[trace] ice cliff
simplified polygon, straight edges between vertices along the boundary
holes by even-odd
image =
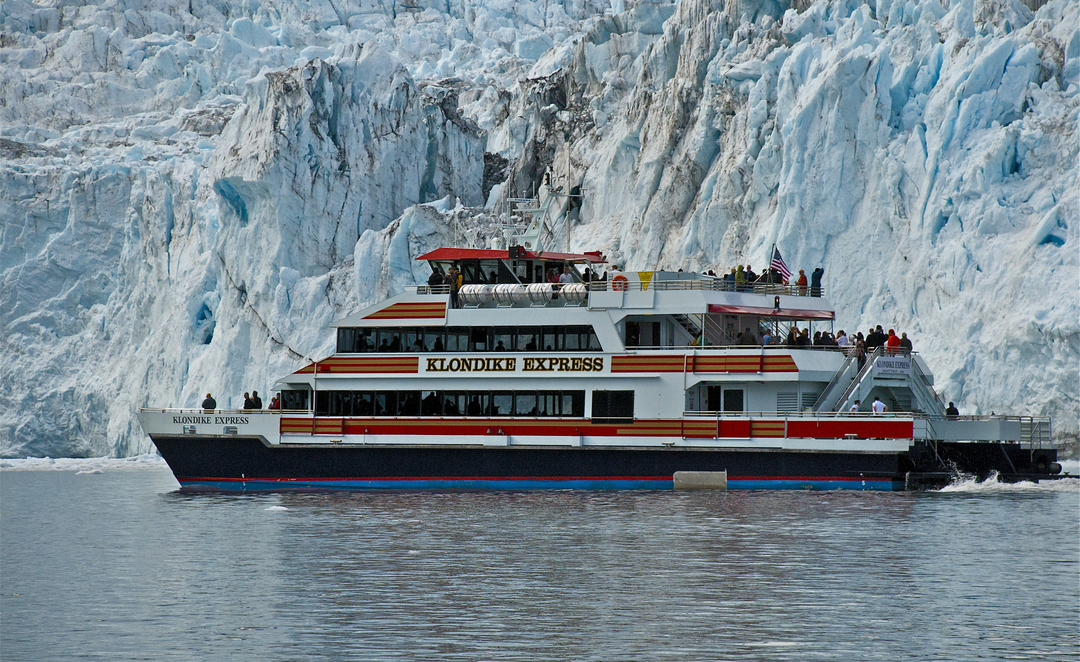
[[[879,324],[907,331],[936,372],[938,390],[968,413],[1051,414],[1058,435],[1075,439],[1080,429],[1080,137],[1080,6],[1073,0],[844,1],[688,0],[672,3],[572,0],[463,2],[456,0],[89,2],[5,0],[0,15],[0,456],[127,455],[150,449],[131,413],[140,406],[194,406],[211,390],[223,407],[333,349],[326,323],[428,275],[411,258],[450,239],[462,224],[490,221],[489,197],[526,193],[545,175],[558,187],[581,186],[585,199],[572,235],[574,249],[603,249],[628,268],[723,269],[739,263],[762,267],[774,242],[793,268],[825,267],[824,285],[846,330]]]

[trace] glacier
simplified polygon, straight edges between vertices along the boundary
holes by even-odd
[[[1080,431],[1080,4],[1073,0],[660,0],[500,0],[128,1],[4,0],[0,19],[0,458],[138,456],[152,449],[132,414],[140,407],[196,406],[208,391],[225,407],[239,407],[243,391],[262,390],[306,362],[334,351],[327,324],[427,277],[416,255],[460,238],[463,227],[491,225],[505,196],[527,196],[545,179],[564,192],[579,186],[584,197],[568,239],[574,250],[601,250],[625,268],[702,270],[766,264],[774,243],[794,269],[825,267],[824,286],[842,329],[880,324],[907,332],[934,370],[939,391],[966,412],[1052,415],[1057,440],[1075,443]]]

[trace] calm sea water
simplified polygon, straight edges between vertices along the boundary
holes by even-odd
[[[1038,486],[965,485],[934,493],[410,492],[235,495],[183,494],[163,463],[111,461],[66,471],[0,471],[0,660],[20,660],[892,660],[1077,660],[1080,656],[1080,482]]]

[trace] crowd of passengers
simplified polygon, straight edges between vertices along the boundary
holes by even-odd
[[[837,347],[853,353],[866,355],[883,346],[888,354],[909,353],[912,349],[912,344],[905,331],[898,336],[892,328],[885,332],[882,326],[871,327],[865,336],[862,332],[857,332],[852,338],[842,329],[834,336],[830,331],[818,331],[810,338],[808,328],[800,329],[793,325],[784,339],[777,339],[767,330],[758,338],[751,328],[746,328],[736,339],[736,345],[784,345],[788,347]]]
[[[771,267],[760,275],[755,273],[750,264],[730,268],[730,273],[720,277],[711,269],[701,274],[721,281],[720,290],[740,292],[771,291],[777,286],[788,286],[789,282],[779,271]],[[543,281],[557,286],[581,281],[589,289],[593,283],[607,283],[609,276],[607,271],[598,274],[588,267],[581,273],[579,279],[575,279],[574,273],[569,265],[563,265],[561,272],[554,268],[547,268]],[[445,286],[449,288],[452,307],[457,308],[461,306],[457,295],[464,282],[464,277],[459,267],[452,264],[445,274],[437,266],[433,266],[427,283],[430,287]],[[804,270],[799,269],[799,276],[792,285],[797,289],[795,293],[802,296],[820,297],[822,293],[821,282],[824,272],[821,266],[813,271],[808,281]],[[499,280],[497,272],[492,272],[488,278],[488,284],[498,284]],[[616,265],[615,272],[620,271]]]
[[[768,268],[760,275],[754,272],[750,264],[731,267],[730,273],[720,276],[710,269],[703,274],[723,281],[723,289],[727,291],[748,292],[768,290],[767,286],[786,286],[790,284],[777,269]],[[821,267],[817,267],[812,273],[808,281],[804,270],[800,268],[798,277],[792,285],[797,288],[797,295],[806,296],[820,297],[822,293],[821,280],[825,270]]]

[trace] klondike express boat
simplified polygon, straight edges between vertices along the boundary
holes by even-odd
[[[823,293],[775,283],[739,286],[715,277],[683,272],[621,272],[607,266],[600,253],[571,254],[534,251],[538,237],[525,235],[526,241],[504,248],[441,248],[418,258],[444,274],[453,266],[461,272],[461,287],[420,285],[336,322],[337,351],[279,380],[280,411],[141,409],[138,418],[184,489],[229,490],[495,488],[670,489],[680,487],[900,490],[945,485],[961,473],[1010,481],[1061,478],[1048,418],[1024,416],[946,416],[930,370],[917,352],[877,350],[862,359],[837,347],[761,345],[764,333],[782,340],[792,326],[829,329],[835,312]],[[572,283],[546,282],[566,267]],[[877,397],[888,412],[874,415],[868,404]]]

